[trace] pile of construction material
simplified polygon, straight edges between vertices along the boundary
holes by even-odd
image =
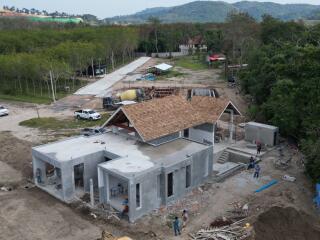
[[[191,239],[198,240],[244,240],[249,238],[250,237],[252,228],[251,228],[250,224],[247,223],[247,224],[243,226],[245,219],[236,222],[229,225],[218,227],[212,227],[208,229],[202,229],[195,234],[194,235],[190,235]]]

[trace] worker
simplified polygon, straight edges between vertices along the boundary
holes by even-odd
[[[178,234],[181,235],[180,226],[180,222],[178,217],[176,216],[174,221],[173,223],[173,227],[175,235],[176,236],[178,236]]]
[[[125,198],[122,203],[122,204],[124,207],[123,208],[123,212],[122,210],[121,214],[122,219],[124,216],[128,214],[129,210],[129,205],[128,207],[129,203],[128,198]]]
[[[183,210],[182,216],[182,220],[183,224],[182,223],[182,228],[185,228],[187,223],[189,219],[189,216],[187,210]]]
[[[253,156],[251,156],[249,162],[247,170],[251,169],[255,167],[255,160]]]
[[[260,164],[256,164],[254,168],[255,168],[254,177],[255,178],[259,178],[260,171],[261,169],[259,165]]]
[[[258,140],[256,141],[257,149],[257,156],[260,155],[261,150],[262,146],[261,142]]]
[[[39,183],[40,185],[41,181],[41,171],[38,167],[36,170],[36,173],[37,183]]]

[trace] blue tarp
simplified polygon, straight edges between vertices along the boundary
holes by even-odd
[[[273,180],[268,183],[269,184],[264,185],[260,188],[256,190],[255,189],[255,193],[261,192],[262,191],[272,186],[273,185],[278,183],[278,181],[277,180]]]
[[[320,208],[320,183],[317,183],[316,186],[316,198],[315,196],[314,201],[318,208]]]

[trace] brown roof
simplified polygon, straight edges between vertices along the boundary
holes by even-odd
[[[189,38],[188,43],[190,45],[199,44],[203,44],[203,40],[202,36],[199,35],[192,38]]]
[[[207,96],[193,96],[191,102],[192,106],[201,114],[203,120],[207,122],[213,123],[217,121],[228,106],[231,104],[233,105],[229,99],[223,98],[214,98]]]
[[[145,142],[148,141],[181,131],[188,128],[206,123],[212,123],[216,122],[224,111],[229,106],[230,101],[223,99],[217,99],[210,97],[193,96],[192,101],[188,101],[184,98],[180,96],[170,96],[159,99],[156,99],[136,104],[124,106],[120,109],[107,121],[105,125],[112,125],[112,123],[118,119],[122,121],[127,118]],[[123,112],[121,117],[121,111]]]
[[[144,141],[148,141],[170,134],[189,128],[196,125],[202,124],[203,120],[199,114],[195,114],[191,104],[181,96],[169,96],[164,98],[148,101],[137,104],[129,105],[122,107],[123,111],[133,126],[137,131]]]

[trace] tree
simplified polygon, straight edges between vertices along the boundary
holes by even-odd
[[[158,32],[159,26],[161,22],[158,18],[154,17],[150,17],[148,20],[149,24],[151,24],[153,28],[154,36],[155,43],[156,53],[159,53],[158,44]]]
[[[239,60],[239,64],[243,62],[243,57],[246,56],[246,53],[249,48],[255,45],[259,31],[259,26],[255,20],[246,13],[241,13],[231,12],[227,17],[225,26],[224,30],[225,40],[231,42],[231,50],[232,48],[231,56],[233,61]],[[229,52],[227,48],[226,50],[227,54]]]

